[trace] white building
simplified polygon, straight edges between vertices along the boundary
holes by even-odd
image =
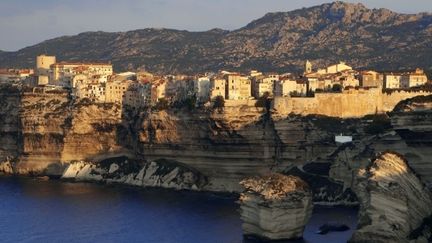
[[[293,96],[291,95],[297,96],[301,96],[306,95],[307,89],[307,85],[305,82],[288,79],[284,79],[286,80],[281,80],[276,82],[275,85],[275,91],[274,95],[277,96]]]
[[[417,68],[414,72],[410,72],[404,75],[403,74],[401,86],[403,88],[408,88],[421,86],[426,84],[428,81],[427,75],[424,72],[424,70]]]
[[[35,73],[36,83],[39,85],[47,85],[51,83],[52,75],[51,65],[52,65],[56,63],[56,57],[54,56],[40,55],[36,57],[36,66]]]
[[[351,70],[353,68],[347,65],[343,62],[339,62],[341,63],[333,65],[326,67],[328,68],[322,69],[320,69],[316,72],[319,74],[332,74],[344,71]]]
[[[224,78],[218,77],[213,77],[210,81],[210,99],[212,100],[218,96],[220,96],[224,98],[225,100],[226,96],[226,81]]]
[[[94,79],[98,79],[98,83],[103,83],[107,82],[109,76],[113,74],[112,64],[106,63],[87,63],[81,62],[77,63],[67,62],[56,63],[51,65],[52,77],[49,83],[56,85],[68,86],[72,86],[72,81],[74,76],[79,74],[83,74],[88,76]]]
[[[196,94],[197,98],[199,102],[205,102],[209,100],[210,96],[210,78],[208,77],[199,77],[198,79],[194,80],[194,90]]]
[[[242,100],[251,99],[252,97],[252,93],[251,80],[247,77],[236,74],[229,74],[231,75],[227,75],[227,89],[226,98],[230,100]]]
[[[402,81],[403,77],[402,74],[398,74],[390,73],[388,74],[386,74],[384,78],[384,88],[389,89],[397,89],[401,88]]]

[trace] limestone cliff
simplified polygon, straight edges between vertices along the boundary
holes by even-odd
[[[423,219],[432,214],[432,196],[430,192],[420,180],[401,155],[392,152],[388,152],[381,155],[377,158],[365,169],[359,170],[353,189],[359,198],[360,204],[359,221],[357,229],[352,237],[351,242],[408,242],[411,232],[422,224]]]
[[[304,228],[312,213],[312,194],[307,184],[298,177],[290,176],[286,176],[279,174],[272,175],[242,180],[241,185],[246,189],[241,195],[239,201],[241,218],[243,222],[242,226],[244,235],[249,236],[272,240],[295,239],[302,238]]]
[[[21,96],[19,90],[11,87],[5,88],[0,89],[0,152],[0,162],[7,160],[8,158],[12,158],[16,157],[22,153],[22,134],[21,123],[19,113],[20,108],[21,104]]]
[[[226,108],[224,112],[211,112],[199,110],[192,111],[178,110],[171,110],[140,114],[139,118],[134,123],[134,119],[127,119],[132,121],[131,129],[125,129],[133,132],[128,136],[133,138],[135,130],[138,135],[134,140],[136,151],[148,160],[165,159],[175,160],[195,168],[210,178],[208,190],[227,191],[240,191],[238,183],[241,179],[247,176],[266,173],[270,172],[270,167],[274,162],[274,138],[272,130],[266,128],[268,121],[264,117],[264,112],[260,109],[253,107],[234,107]]]
[[[8,165],[1,166],[0,168],[12,168],[12,172],[18,174],[37,174],[60,175],[63,171],[64,167],[63,163],[75,160],[90,159],[118,154],[128,150],[120,148],[117,139],[118,135],[117,126],[121,121],[121,111],[119,107],[111,104],[103,105],[93,104],[84,100],[76,101],[71,98],[68,91],[41,92],[38,88],[31,91],[18,91],[12,93],[0,92],[2,111],[0,122],[1,143],[0,150],[0,162],[5,161]],[[0,169],[0,171],[11,173],[10,169],[6,171]]]
[[[15,167],[18,173],[31,173],[45,170],[48,165],[59,161],[63,147],[63,142],[66,131],[64,125],[69,116],[70,110],[70,98],[67,92],[43,93],[33,93],[29,92],[21,95],[21,103],[19,107],[19,113],[20,125],[23,138],[22,145],[23,152],[18,158],[18,162]]]
[[[178,189],[200,190],[207,182],[206,177],[194,169],[174,161],[163,160],[148,162],[128,159],[126,156],[104,160],[99,163],[83,162],[74,162],[69,165],[61,177],[64,179],[73,179],[79,181],[96,181],[108,183],[116,183],[146,187],[158,187]]]
[[[398,109],[388,114],[345,119],[314,115],[303,116],[290,114],[283,115],[250,105],[232,105],[228,102],[223,110],[172,108],[165,110],[147,110],[136,111],[124,109],[112,104],[98,105],[85,100],[77,101],[70,97],[67,91],[41,93],[36,90],[23,92],[3,90],[0,101],[0,172],[11,173],[59,176],[71,161],[90,161],[95,163],[108,158],[122,156],[149,162],[163,160],[175,161],[201,172],[208,180],[203,190],[241,192],[239,182],[246,177],[276,172],[300,177],[310,185],[314,202],[329,204],[354,204],[358,201],[352,189],[356,170],[366,167],[374,154],[390,149],[397,151],[409,159],[411,167],[428,183],[432,182],[432,167],[428,159],[431,155],[430,130],[432,126],[430,115],[430,101],[413,101],[405,106],[410,108]],[[350,144],[335,144],[334,137],[340,133],[354,137]]]
[[[71,106],[70,115],[65,125],[65,131],[64,144],[61,153],[60,161],[66,161],[92,159],[96,158],[100,159],[121,154],[128,154],[127,149],[123,149],[119,144],[120,131],[117,130],[118,126],[121,122],[121,109],[119,105],[109,104],[96,104],[79,101]]]

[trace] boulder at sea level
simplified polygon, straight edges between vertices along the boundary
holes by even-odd
[[[266,176],[245,179],[239,183],[246,189],[241,193],[239,201],[243,232],[246,237],[251,237],[268,240],[285,240],[302,238],[304,229],[311,216],[313,207],[312,200],[312,194],[307,183],[297,177],[278,174],[274,174]]]

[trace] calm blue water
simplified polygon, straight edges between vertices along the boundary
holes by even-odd
[[[235,203],[235,198],[228,196],[150,189],[130,188],[83,183],[74,183],[55,181],[40,181],[36,179],[10,178],[0,177],[0,242],[159,242],[179,242],[183,243],[196,242],[202,243],[209,242],[245,242],[242,237],[241,224],[238,213],[238,207]],[[320,225],[328,221],[342,221],[355,228],[356,210],[347,208],[316,208],[312,219],[305,231],[304,242],[346,242],[352,232],[333,233],[323,236],[314,233]]]

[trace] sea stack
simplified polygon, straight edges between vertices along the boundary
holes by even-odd
[[[245,179],[239,183],[246,189],[241,193],[239,201],[243,232],[246,237],[251,237],[268,240],[285,240],[302,238],[305,226],[311,216],[313,207],[312,200],[312,194],[307,183],[297,177],[278,174],[274,174],[266,176]]]
[[[431,226],[425,219],[432,214],[432,196],[430,192],[420,180],[401,155],[393,152],[385,152],[372,161],[370,165],[365,169],[360,170],[356,179],[354,190],[358,197],[360,204],[359,219],[358,226],[350,242],[429,242],[431,235],[429,227]]]

